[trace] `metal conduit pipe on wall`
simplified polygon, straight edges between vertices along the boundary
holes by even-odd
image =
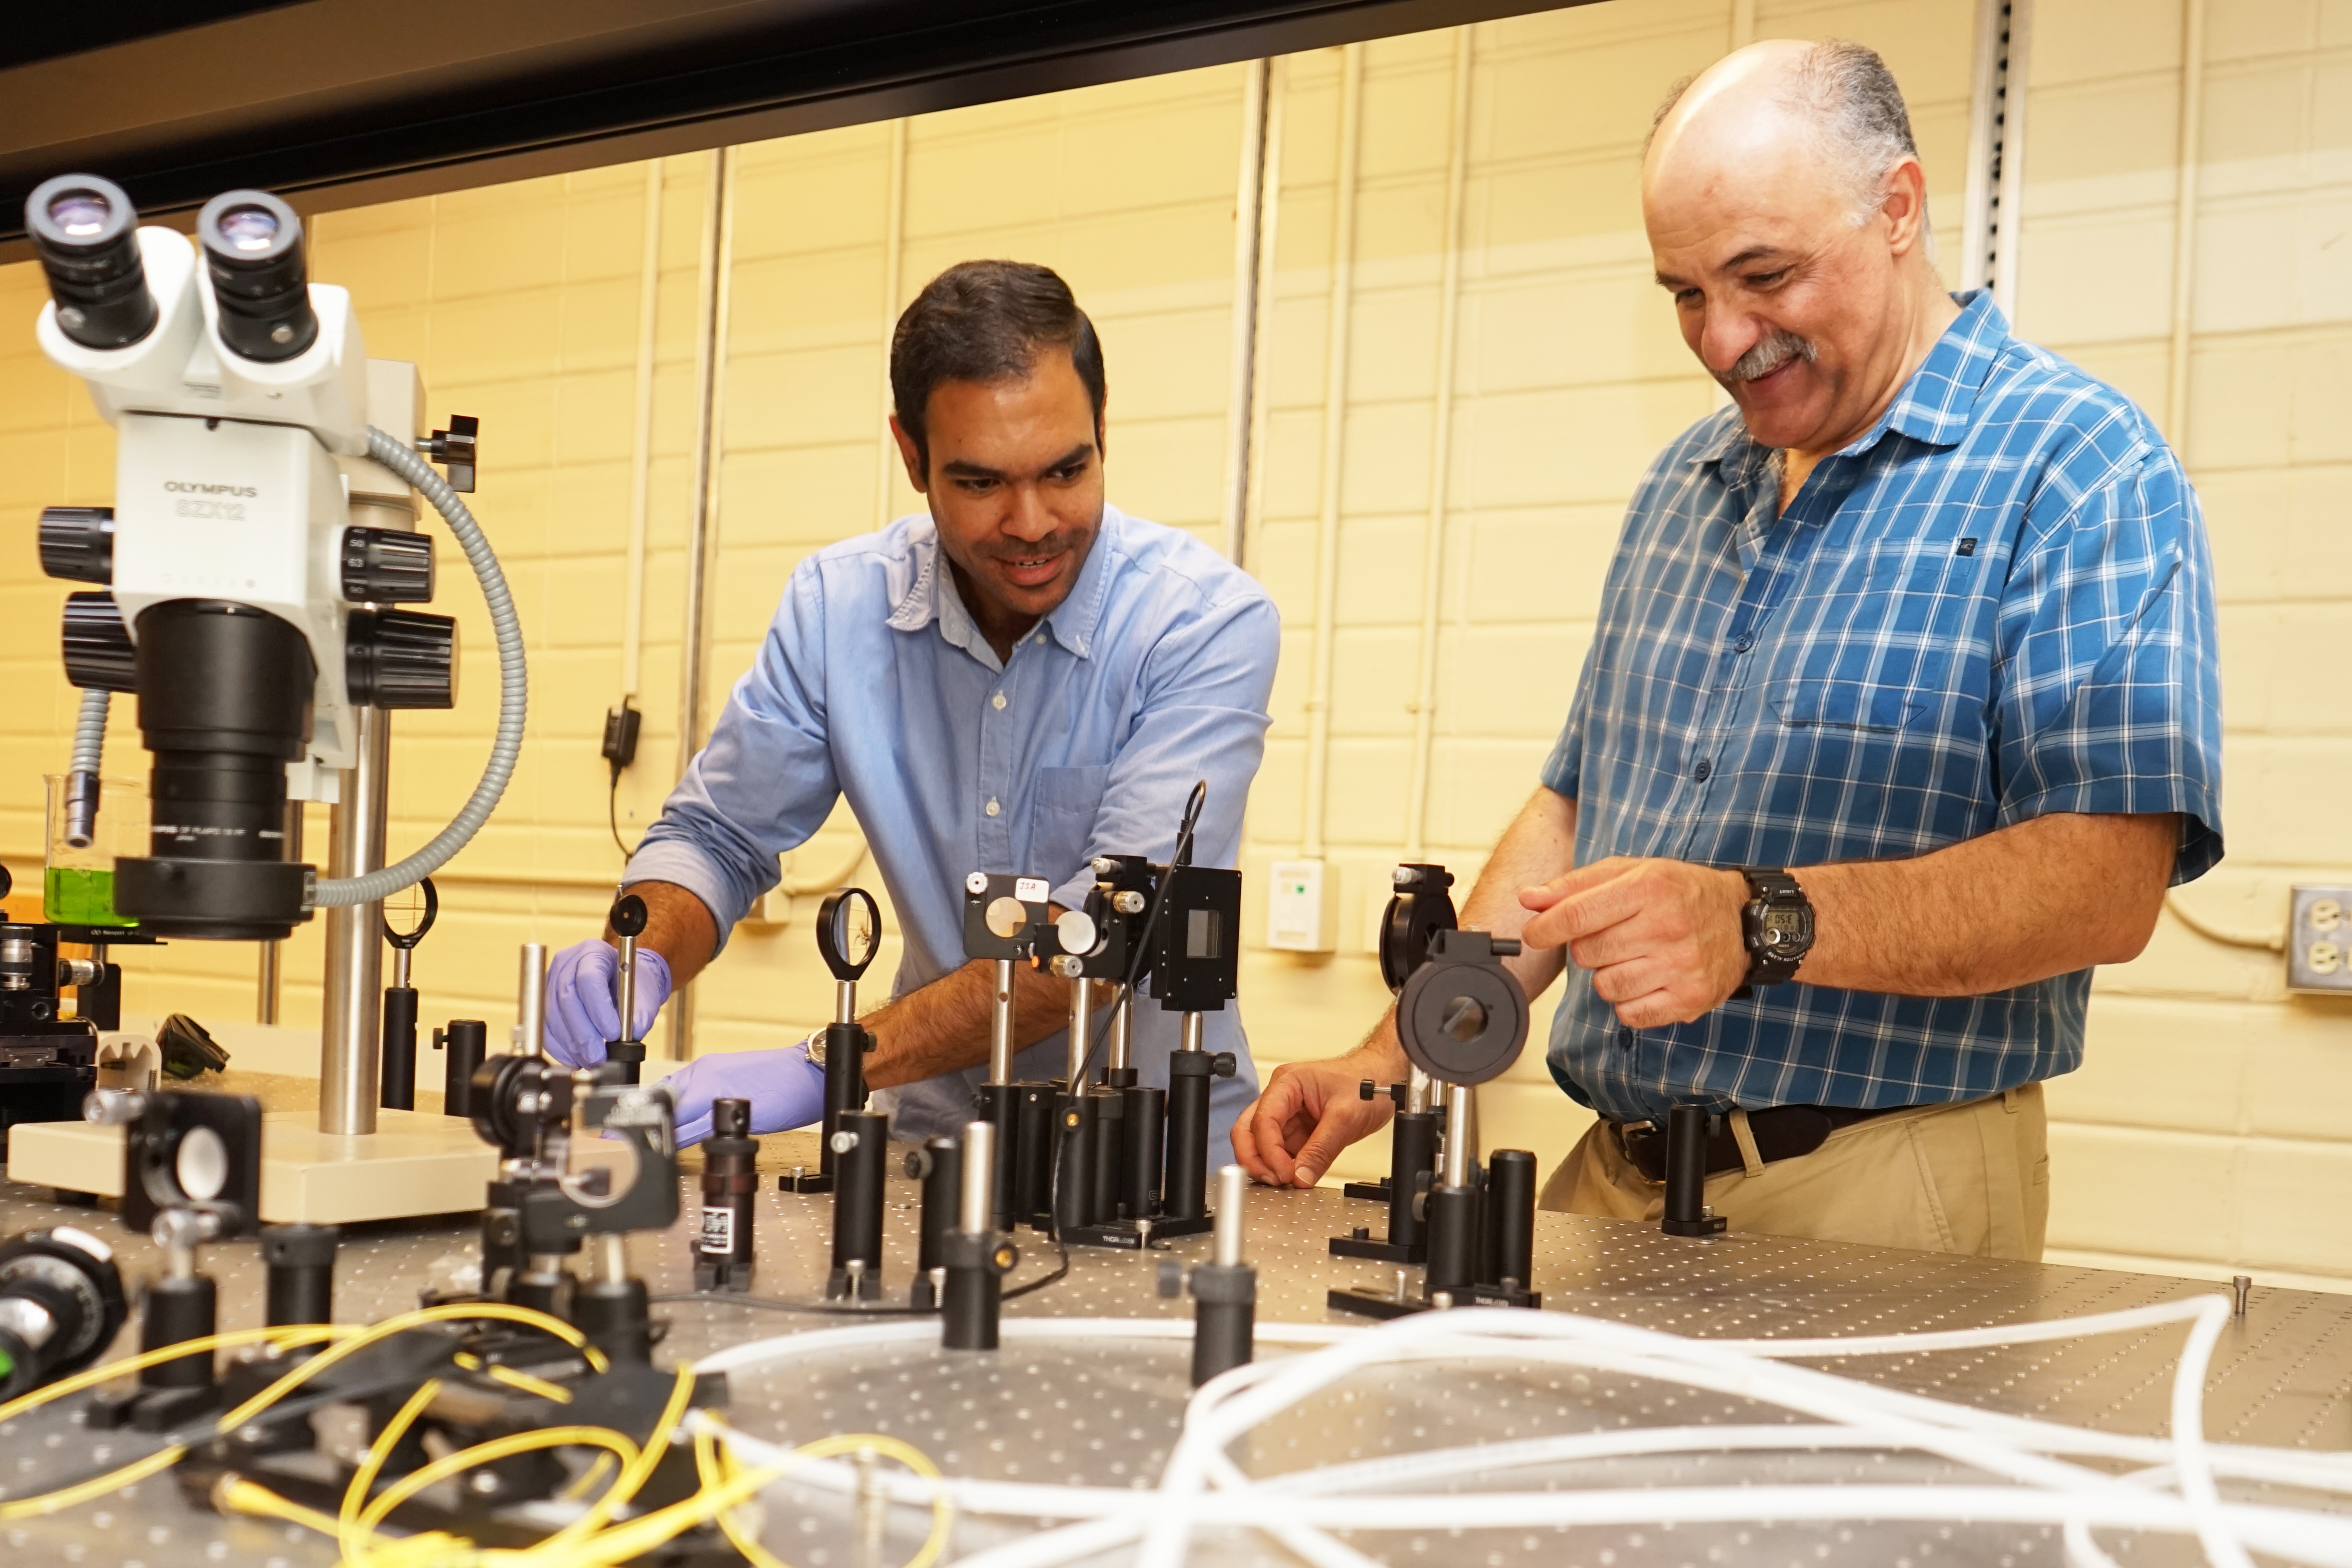
[[[1265,101],[1260,165],[1259,230],[1255,239],[1256,268],[1251,304],[1253,316],[1248,446],[1241,490],[1243,498],[1242,523],[1235,543],[1234,563],[1246,567],[1255,558],[1255,531],[1263,521],[1267,450],[1271,421],[1272,306],[1276,284],[1281,198],[1281,177],[1288,67],[1286,60],[1276,58],[1266,62]]]
[[[1429,482],[1431,489],[1425,535],[1421,626],[1415,693],[1410,705],[1414,716],[1414,740],[1408,796],[1404,860],[1425,859],[1426,819],[1432,773],[1450,476],[1464,211],[1465,201],[1473,37],[1471,27],[1455,30],[1452,79],[1452,125],[1444,214]]]
[[[708,579],[716,534],[733,227],[732,198],[737,150],[724,147],[711,153],[703,239],[703,264],[698,316],[696,440],[691,520],[688,549],[682,679],[677,773],[681,778],[702,744],[709,653]],[[678,988],[669,1005],[668,1054],[673,1060],[690,1060],[693,990],[690,983]]]
[[[1243,562],[1252,488],[1260,323],[1261,248],[1265,220],[1265,168],[1271,61],[1260,59],[1245,66],[1242,142],[1236,180],[1234,268],[1226,447],[1222,524],[1225,554],[1237,565]]]
[[[1330,740],[1344,441],[1359,174],[1364,46],[1351,44],[1343,48],[1339,153],[1325,384],[1325,407],[1317,551],[1316,609],[1310,669],[1303,857],[1311,859],[1323,858]]]

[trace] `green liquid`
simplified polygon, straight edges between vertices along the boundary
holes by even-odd
[[[130,926],[136,923],[116,913],[113,900],[113,870],[49,867],[45,869],[44,916],[54,924],[98,926]]]

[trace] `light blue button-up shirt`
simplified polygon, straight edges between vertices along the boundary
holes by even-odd
[[[702,899],[723,936],[780,875],[779,856],[814,835],[845,795],[867,838],[905,938],[892,994],[902,996],[962,965],[963,879],[973,870],[1043,876],[1065,907],[1083,903],[1096,855],[1129,852],[1165,861],[1194,782],[1209,784],[1193,858],[1206,867],[1236,865],[1244,801],[1262,756],[1279,643],[1278,612],[1261,585],[1191,535],[1106,508],[1100,531],[1070,595],[1000,662],[961,600],[928,514],[815,552],[794,570],[765,640],[699,754],[629,863],[628,879],[675,882]],[[950,1135],[970,1120],[984,1066],[876,1093],[898,1138]],[[1213,1081],[1212,1158],[1257,1087],[1237,1009],[1207,1017],[1206,1048],[1236,1054],[1236,1078]],[[1142,1081],[1163,1086],[1179,1018],[1139,997],[1131,1058]],[[1016,1077],[1039,1081],[1063,1076],[1066,1045],[1060,1032],[1018,1054]]]

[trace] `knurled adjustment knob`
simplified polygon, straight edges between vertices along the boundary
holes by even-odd
[[[416,612],[357,610],[348,618],[345,670],[350,698],[355,704],[396,710],[446,709],[453,708],[457,692],[457,626],[454,618]]]
[[[44,573],[54,578],[107,585],[111,582],[114,518],[112,508],[74,507],[48,507],[40,514],[37,548]]]
[[[435,554],[433,540],[425,534],[364,527],[348,527],[343,532],[340,559],[341,596],[349,603],[408,604],[431,602],[435,585]]]
[[[63,659],[68,681],[79,688],[126,693],[136,689],[136,664],[134,646],[111,592],[79,592],[68,595],[63,617]]]
[[[1234,1078],[1237,1071],[1237,1058],[1233,1052],[1218,1052],[1212,1058],[1211,1066],[1213,1074],[1216,1077],[1229,1079]]]

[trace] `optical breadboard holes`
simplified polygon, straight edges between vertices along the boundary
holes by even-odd
[[[2352,992],[2352,887],[2312,885],[2293,888],[2290,933],[2287,947],[2289,989],[2295,991],[2337,994]]]

